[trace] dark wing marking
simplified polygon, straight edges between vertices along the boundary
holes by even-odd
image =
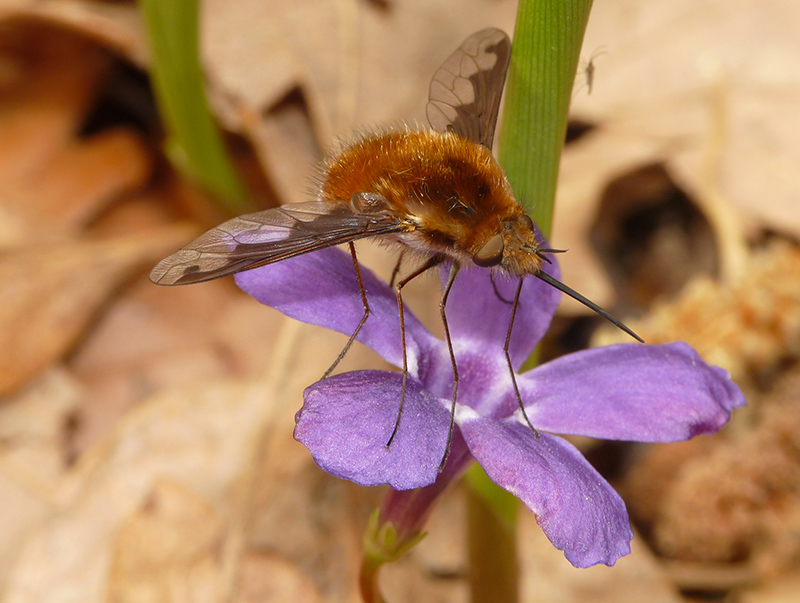
[[[207,232],[157,264],[150,274],[150,281],[162,285],[177,285],[201,282],[229,275],[286,259],[305,253],[372,236],[399,232],[406,229],[400,219],[387,212],[355,213],[346,206],[334,209],[328,201],[312,201],[244,215],[230,220]]]
[[[448,58],[434,75],[431,82],[427,107],[427,117],[432,128],[439,131],[451,131],[491,149],[493,144],[494,133],[511,50],[511,43],[507,35],[499,29],[489,28],[473,34]]]

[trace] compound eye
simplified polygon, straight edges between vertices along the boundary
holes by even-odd
[[[519,218],[518,222],[526,228],[533,231],[534,227],[534,223],[530,216],[525,214]]]
[[[483,267],[489,267],[497,265],[501,263],[503,257],[504,245],[503,235],[497,234],[490,238],[488,242],[473,256],[473,260],[476,265]]]

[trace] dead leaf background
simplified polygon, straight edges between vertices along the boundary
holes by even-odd
[[[158,123],[123,120],[95,131],[85,126],[109,106],[109,92],[123,69],[147,67],[148,55],[134,2],[1,0],[0,10],[0,374],[0,601],[354,601],[363,526],[382,493],[335,480],[319,471],[290,433],[304,387],[319,378],[343,343],[343,337],[289,321],[245,296],[226,281],[175,289],[155,288],[145,278],[151,264],[215,221],[203,195],[170,170],[159,153]],[[647,340],[687,339],[746,386],[752,404],[721,437],[648,449],[582,443],[592,459],[618,479],[639,530],[632,555],[611,568],[573,569],[543,536],[525,511],[519,531],[524,599],[682,601],[680,589],[728,594],[752,601],[796,600],[800,495],[796,434],[798,327],[796,240],[800,125],[795,108],[800,97],[800,9],[791,1],[607,2],[594,6],[583,53],[587,58],[600,46],[591,94],[576,92],[572,116],[584,126],[563,154],[553,244],[571,250],[561,258],[565,279],[602,304],[639,312]],[[490,25],[512,31],[516,3],[509,0],[373,1],[210,0],[203,5],[202,52],[212,104],[264,205],[307,199],[309,169],[336,140],[374,126],[421,122],[430,73],[467,34]],[[406,559],[387,568],[382,579],[388,600],[467,601],[462,501],[457,488],[446,496],[430,521],[430,534]],[[435,329],[436,282],[432,278],[412,290],[409,303]],[[581,322],[562,320],[548,349],[573,348]],[[393,261],[383,248],[366,244],[360,252],[366,264],[387,275]],[[383,367],[370,352],[357,345],[340,368]],[[725,515],[731,499],[749,512]],[[566,301],[564,317],[583,313]]]

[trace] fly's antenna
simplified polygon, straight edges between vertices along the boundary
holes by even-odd
[[[545,248],[541,248],[534,251],[535,254],[544,261],[552,265],[552,260],[545,254],[552,253],[565,253],[567,250]]]

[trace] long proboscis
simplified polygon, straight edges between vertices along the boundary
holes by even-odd
[[[631,329],[604,309],[595,303],[545,272],[541,271],[535,274],[536,277],[566,294],[590,309],[638,341],[644,344],[644,340]]]

